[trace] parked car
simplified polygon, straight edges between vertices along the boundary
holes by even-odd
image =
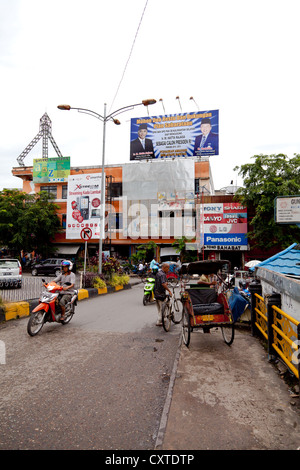
[[[21,288],[22,284],[22,268],[19,260],[15,259],[0,259],[0,288],[7,287],[12,287]]]
[[[34,265],[31,272],[32,276],[36,276],[40,274],[57,276],[61,273],[61,262],[67,258],[49,258],[45,260],[38,263]],[[72,271],[75,272],[75,267],[73,263],[73,267]]]

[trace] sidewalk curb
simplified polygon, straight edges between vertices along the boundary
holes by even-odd
[[[4,302],[3,307],[0,307],[0,323],[3,322],[30,316],[31,311],[38,305],[40,299],[30,299],[26,300],[17,302]],[[126,284],[128,285],[112,287],[110,285],[103,289],[93,288],[79,289],[78,297],[78,301],[86,299],[95,297],[99,295],[104,295],[118,292],[127,289],[131,289],[131,284]]]
[[[166,430],[169,413],[173,394],[173,390],[175,383],[178,366],[179,361],[181,353],[182,339],[182,335],[180,334],[177,351],[175,357],[171,374],[170,379],[168,390],[164,406],[156,439],[154,450],[161,450],[163,443]]]

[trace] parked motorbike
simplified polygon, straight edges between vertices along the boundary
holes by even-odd
[[[147,279],[144,287],[143,304],[145,306],[151,302],[155,300],[154,297],[154,292],[155,278],[153,277],[148,277]]]
[[[65,305],[65,316],[64,320],[60,320],[61,316],[61,307],[59,304],[59,296],[62,295],[63,287],[53,281],[45,285],[45,281],[43,278],[43,282],[47,290],[43,292],[39,300],[38,306],[33,309],[27,325],[27,331],[30,336],[34,336],[39,333],[46,322],[58,322],[64,325],[70,322],[75,312],[75,306],[77,303],[78,291],[74,290],[71,300]]]
[[[240,281],[239,284],[240,289],[239,290],[240,295],[251,305],[251,294],[249,290],[246,282],[244,282]]]

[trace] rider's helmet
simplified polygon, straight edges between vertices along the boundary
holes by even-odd
[[[70,271],[72,270],[73,266],[72,262],[68,260],[63,260],[61,263],[62,270],[64,266],[67,266]]]

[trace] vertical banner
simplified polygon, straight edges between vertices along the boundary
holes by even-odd
[[[213,110],[211,111],[200,111],[196,113],[186,113],[138,118],[131,119],[130,152],[130,160],[138,160],[183,157],[206,157],[219,155],[219,110]]]
[[[104,222],[100,228],[100,215],[101,203],[105,204],[105,197],[102,202],[101,191],[101,173],[97,174],[93,174],[69,175],[68,180],[67,216],[66,235],[66,239],[80,239],[82,235],[80,235],[83,228],[89,228],[92,233],[91,239],[99,239],[100,231],[103,239],[104,237]],[[105,205],[103,208],[103,213],[105,213]]]

